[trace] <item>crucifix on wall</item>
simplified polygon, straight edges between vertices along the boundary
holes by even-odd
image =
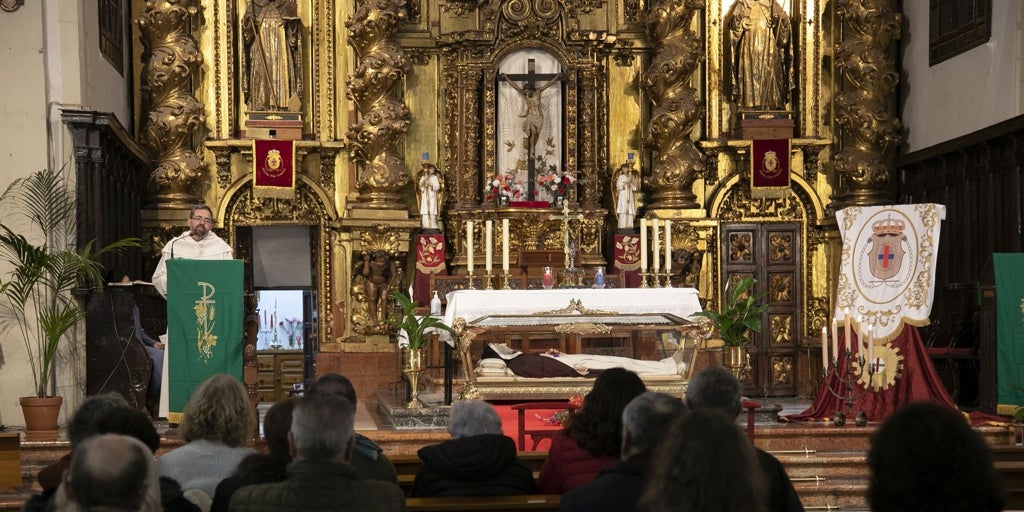
[[[526,175],[519,177],[527,186],[531,196],[542,199],[536,195],[538,173],[553,167],[557,170],[560,166],[561,137],[559,128],[561,124],[561,90],[557,86],[563,78],[562,72],[542,72],[544,65],[539,65],[537,58],[520,58],[517,63],[502,67],[507,70],[525,64],[525,73],[498,72],[498,83],[507,84],[509,88],[502,99],[499,153],[505,158],[499,158],[498,173],[513,172],[517,174],[522,171]],[[559,67],[547,63],[548,70]]]

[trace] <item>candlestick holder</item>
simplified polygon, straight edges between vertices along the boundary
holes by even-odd
[[[492,274],[490,270],[485,271],[484,284],[484,290],[493,290],[492,278]]]
[[[672,288],[670,276],[670,271],[666,270],[664,273],[664,279],[665,281],[663,287],[666,288]]]
[[[474,283],[473,280],[474,275],[472,270],[471,269],[467,271],[468,281],[467,285],[467,289],[471,290],[475,289]]]
[[[507,270],[502,272],[502,289],[507,289],[505,290],[511,289],[509,282],[509,273]]]
[[[858,353],[855,357],[851,350],[844,349],[845,370],[840,372],[839,359],[830,361],[828,369],[823,371],[823,376],[825,380],[826,388],[831,395],[840,400],[846,405],[846,411],[837,410],[833,419],[834,426],[841,427],[845,425],[848,414],[853,414],[853,405],[870,391],[870,383],[875,372],[872,364],[868,364],[863,355]],[[856,414],[855,424],[860,427],[866,426],[868,420],[865,412],[861,411]],[[866,371],[868,375],[868,386],[862,389],[855,388],[855,384],[861,379]],[[852,364],[855,358],[859,367],[855,371]],[[830,377],[837,377],[834,389]]]
[[[646,272],[642,271],[640,273],[641,280],[640,284],[640,288],[649,288],[648,283],[647,281],[650,274]]]

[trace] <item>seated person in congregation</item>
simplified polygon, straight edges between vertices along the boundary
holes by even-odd
[[[350,463],[361,477],[390,482],[398,484],[397,472],[393,464],[380,447],[370,439],[355,431],[353,451]],[[323,394],[330,394],[346,398],[355,408],[357,403],[356,393],[353,385],[347,377],[334,373],[326,373],[306,389],[305,396],[311,397]]]
[[[490,403],[478,400],[457,401],[451,406],[448,430],[453,440],[422,448],[417,452],[422,463],[416,475],[411,492],[411,497],[427,497],[498,496],[535,494],[537,490],[532,471],[527,464],[518,458],[514,441],[503,434],[501,418]]]
[[[708,409],[714,410],[725,414],[735,422],[741,412],[742,396],[742,385],[732,372],[722,366],[714,365],[703,369],[690,379],[686,392],[686,403],[690,411]],[[754,452],[767,488],[767,499],[766,512],[803,512],[804,509],[794,486],[781,462],[772,455],[754,446]]]
[[[360,476],[351,464],[354,428],[355,408],[346,398],[327,393],[303,397],[295,407],[289,438],[294,460],[287,468],[287,480],[280,482],[250,485],[236,491],[230,501],[229,510],[233,512],[293,510],[350,510],[386,512],[406,510],[404,493],[398,485]]]
[[[602,372],[595,381],[592,389],[584,398],[583,405],[568,421],[567,425],[553,437],[548,456],[541,469],[538,481],[539,490],[544,494],[562,494],[590,482],[603,470],[620,460],[621,450],[622,413],[626,405],[637,396],[647,391],[643,382],[634,372],[620,368],[612,368]]]
[[[646,392],[631,401],[624,410],[622,416],[622,447],[621,460],[608,467],[594,480],[562,496],[559,509],[564,512],[629,512],[639,510],[638,504],[650,476],[651,457],[661,441],[669,435],[669,426],[687,410],[682,400],[664,393]]]
[[[291,426],[293,410],[298,401],[296,396],[276,403],[267,411],[263,421],[263,437],[268,453],[255,453],[243,458],[232,475],[224,479],[217,485],[209,512],[227,512],[229,508],[230,498],[240,488],[250,485],[283,481],[287,478],[286,467],[292,461],[288,441],[288,433]]]

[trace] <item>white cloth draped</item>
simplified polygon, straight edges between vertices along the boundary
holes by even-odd
[[[841,326],[847,314],[851,316],[851,324],[861,318],[860,332],[864,332],[868,325],[874,325],[874,339],[890,341],[899,334],[904,323],[919,326],[927,325],[934,294],[936,256],[938,248],[941,222],[945,217],[945,207],[941,204],[921,204],[847,208],[837,212],[838,226],[843,242],[835,314]]]

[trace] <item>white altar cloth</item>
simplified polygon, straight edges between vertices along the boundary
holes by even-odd
[[[689,320],[694,320],[691,316],[701,310],[697,290],[692,288],[639,288],[617,289],[582,289],[521,290],[458,290],[447,294],[447,307],[445,311],[445,323],[450,326],[460,317],[471,322],[488,315],[521,315],[551,311],[566,308],[573,299],[580,300],[583,307],[594,310],[611,311],[621,314],[665,313]],[[452,345],[451,336],[443,336]]]

